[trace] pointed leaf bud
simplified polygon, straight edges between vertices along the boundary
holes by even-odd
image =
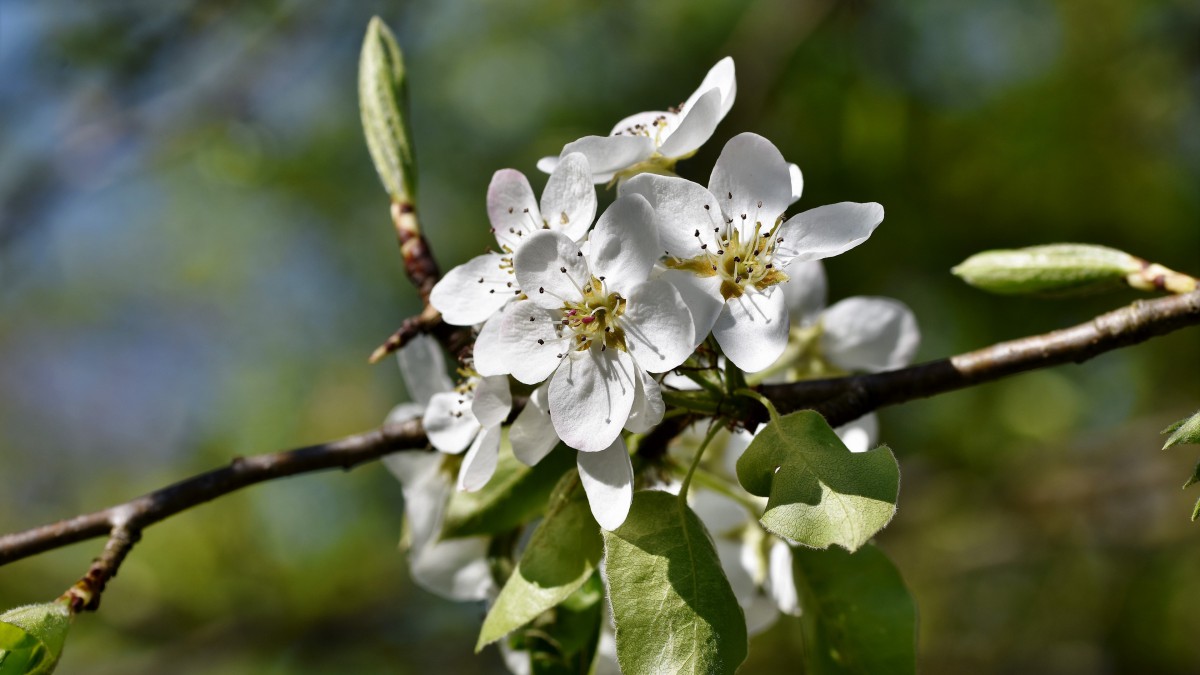
[[[411,132],[407,117],[407,82],[402,53],[393,34],[383,21],[377,16],[370,20],[361,52],[359,68],[359,99],[361,118],[368,147],[380,179],[394,203],[411,207],[415,200],[417,175],[411,140]]]

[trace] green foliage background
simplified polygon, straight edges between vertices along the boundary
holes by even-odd
[[[1119,248],[1186,272],[1200,272],[1200,9],[1186,0],[821,2],[710,0],[333,3],[291,2],[50,2],[0,4],[0,359],[0,529],[10,531],[105,506],[240,455],[305,444],[373,427],[404,394],[394,365],[366,366],[365,358],[417,305],[399,263],[386,205],[361,136],[356,95],[357,51],[370,14],[379,13],[398,32],[408,65],[423,220],[440,262],[448,269],[487,245],[484,193],[492,170],[515,166],[541,185],[534,161],[583,134],[604,133],[625,114],[679,103],[720,56],[733,55],[738,67],[738,101],[714,138],[681,172],[702,182],[726,138],[746,129],[764,134],[805,171],[804,208],[842,200],[879,201],[888,209],[885,223],[867,244],[829,263],[832,300],[855,294],[889,295],[912,305],[924,329],[923,359],[1078,322],[1135,298],[1133,292],[1060,301],[986,296],[951,277],[948,268],[981,249],[1081,240]],[[1197,408],[1200,343],[1193,329],[1099,359],[883,411],[883,438],[899,458],[903,475],[898,516],[877,541],[895,560],[919,604],[921,672],[1196,672],[1200,533],[1187,519],[1194,497],[1177,490],[1196,460],[1186,446],[1160,453],[1159,430]],[[77,620],[61,663],[61,673],[178,673],[503,672],[495,651],[471,655],[484,609],[441,601],[412,586],[396,546],[402,509],[399,485],[379,466],[264,485],[185,513],[149,530],[105,595],[101,612]],[[101,545],[91,541],[0,569],[0,608],[50,600],[80,576]],[[801,624],[783,621],[753,641],[745,672],[772,672],[798,662]]]

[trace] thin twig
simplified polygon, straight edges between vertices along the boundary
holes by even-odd
[[[1191,293],[1135,302],[1131,305],[1102,315],[1073,327],[1001,343],[983,349],[898,370],[839,378],[760,386],[760,391],[777,404],[782,413],[809,407],[818,411],[835,427],[879,408],[964,388],[1018,373],[1072,362],[1080,363],[1105,352],[1139,343],[1184,327],[1200,324],[1200,290]]]
[[[73,543],[111,534],[122,529],[135,536],[144,528],[179,512],[250,485],[278,478],[333,468],[347,469],[397,451],[425,448],[428,442],[418,419],[394,424],[331,442],[287,451],[234,459],[226,466],[191,477],[119,505],[29,530],[0,537],[0,565]]]

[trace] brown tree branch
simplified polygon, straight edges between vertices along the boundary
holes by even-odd
[[[983,349],[898,370],[839,378],[763,386],[759,389],[784,412],[805,408],[817,409],[834,427],[883,407],[968,387],[1018,373],[1072,362],[1080,363],[1108,351],[1136,344],[1187,326],[1200,324],[1200,291],[1141,301],[1069,328],[1001,343]]]
[[[1002,343],[979,350],[890,372],[779,385],[765,385],[760,388],[783,412],[809,407],[822,413],[835,426],[879,408],[979,384],[1024,371],[1090,359],[1096,355],[1200,323],[1200,290],[1193,293],[1138,302],[1074,327]],[[252,484],[287,476],[340,467],[346,469],[397,451],[426,448],[428,444],[419,420],[410,420],[327,443],[288,451],[235,459],[228,466],[201,474],[101,511],[0,537],[0,565],[91,538],[109,536],[107,545],[86,576],[66,593],[76,611],[95,609],[105,584],[116,572],[143,529],[174,514]],[[661,452],[690,416],[670,418],[643,443],[649,453]]]
[[[0,537],[0,566],[42,552],[100,536],[110,536],[110,543],[84,579],[76,586],[83,609],[92,609],[106,581],[114,575],[128,549],[136,542],[144,528],[182,511],[250,485],[278,478],[333,468],[347,469],[397,451],[426,448],[427,441],[419,420],[409,420],[331,442],[287,451],[234,459],[227,466],[191,477],[119,505],[25,531]]]

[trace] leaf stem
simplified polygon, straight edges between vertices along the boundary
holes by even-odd
[[[780,416],[775,406],[770,399],[759,392],[748,388],[744,388],[731,392],[736,396],[742,396],[756,400],[763,405],[766,409],[770,418],[771,423],[778,427],[780,423]]]
[[[709,429],[703,441],[697,450],[692,462],[684,479],[679,493],[679,497],[681,504],[686,504],[687,495],[690,484],[694,474],[699,464],[704,452],[721,427],[715,418],[710,424]]]

